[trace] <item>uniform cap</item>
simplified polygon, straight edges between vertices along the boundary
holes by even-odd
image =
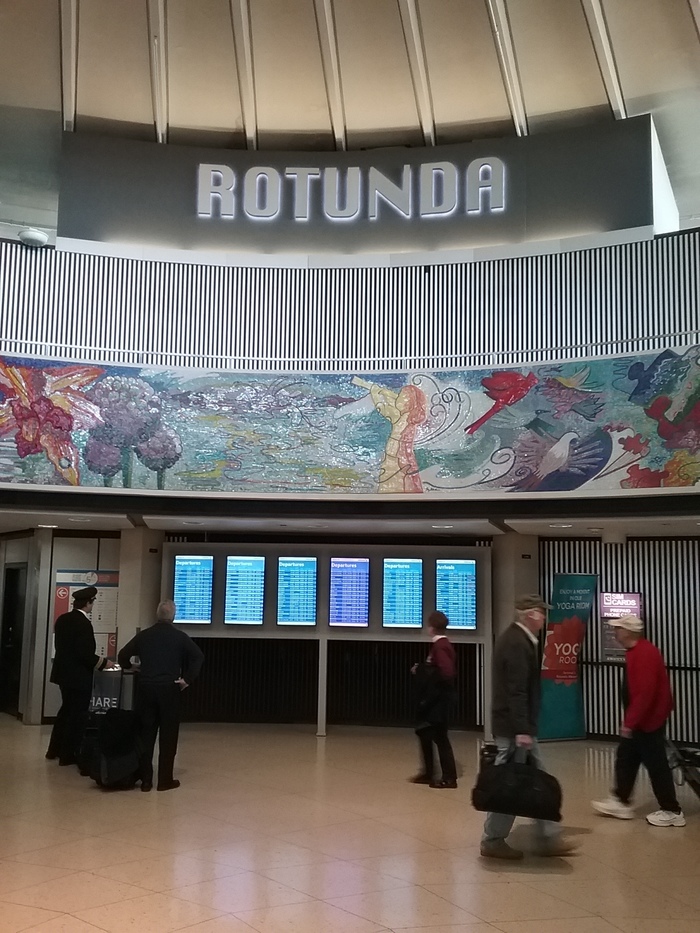
[[[72,598],[75,601],[89,601],[94,600],[98,592],[97,588],[93,586],[91,586],[78,590],[73,593]]]

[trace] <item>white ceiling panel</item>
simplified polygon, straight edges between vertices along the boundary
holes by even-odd
[[[349,148],[357,148],[407,144],[420,146],[423,141],[399,9],[396,0],[336,0],[334,7],[338,38],[340,69]]]
[[[202,532],[262,534],[308,534],[396,535],[398,541],[402,535],[440,535],[466,537],[489,537],[502,533],[487,520],[454,519],[450,521],[446,520],[419,518],[414,519],[344,518],[331,515],[326,519],[302,518],[209,517],[193,515],[175,517],[171,516],[145,515],[142,520],[151,529],[185,534]]]
[[[535,535],[543,537],[601,537],[622,540],[626,537],[657,537],[700,536],[700,515],[681,517],[610,518],[606,517],[585,518],[575,517],[540,520],[536,519],[515,519],[506,521],[507,526],[520,534]]]
[[[167,33],[169,142],[245,148],[240,92],[234,46],[229,0],[197,0],[196,6],[189,0],[169,0],[167,7]]]
[[[254,54],[254,71],[258,121],[258,143],[260,148],[334,149],[334,144],[313,0],[253,0],[250,7]]]
[[[66,530],[86,532],[97,531],[112,531],[133,528],[132,524],[125,515],[111,514],[102,514],[60,513],[44,512],[0,510],[0,533],[8,533],[29,530],[34,530],[42,526],[49,526],[59,530]]]
[[[87,131],[108,133],[151,140],[155,138],[149,55],[149,36],[146,0],[84,0],[79,5],[77,109],[77,129]]]
[[[612,119],[612,114],[580,0],[508,0],[508,10],[530,131],[585,119]]]
[[[483,0],[419,0],[420,19],[423,36],[438,143],[444,143],[479,137],[514,135],[514,128],[502,79],[486,7]]]
[[[61,111],[61,87],[59,9],[58,0],[4,0],[0,7],[0,105],[57,111]]]

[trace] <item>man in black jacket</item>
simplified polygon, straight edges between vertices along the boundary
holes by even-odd
[[[180,787],[180,782],[172,777],[178,741],[180,720],[180,694],[198,675],[204,659],[203,653],[188,635],[173,625],[176,609],[173,601],[165,601],[158,604],[155,624],[140,632],[125,645],[118,654],[119,663],[124,669],[132,666],[132,657],[137,657],[139,674],[136,699],[136,709],[139,725],[141,748],[140,772],[141,776],[141,790],[147,792],[153,789],[153,756],[156,738],[159,733],[158,790],[164,791]]]
[[[496,765],[512,759],[525,762],[529,757],[538,767],[542,767],[536,736],[540,705],[540,665],[537,636],[545,624],[548,606],[540,595],[524,595],[515,600],[516,620],[496,641],[493,660],[492,715],[494,739],[498,747]],[[521,859],[524,853],[509,846],[506,840],[515,818],[507,814],[489,813],[486,819],[480,850],[483,857],[505,859]],[[559,824],[537,820],[536,825],[538,836],[538,854],[559,856],[569,854],[575,847],[561,838]]]
[[[115,666],[112,662],[97,655],[93,628],[89,616],[98,592],[95,587],[91,586],[76,591],[73,595],[73,610],[59,616],[54,626],[55,650],[50,682],[59,685],[62,702],[52,732],[46,758],[52,760],[58,757],[60,766],[75,764],[86,723],[91,697],[93,674],[94,670],[110,669]]]

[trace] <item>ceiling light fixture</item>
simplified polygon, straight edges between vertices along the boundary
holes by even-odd
[[[72,517],[68,519],[70,522],[77,523],[88,523],[92,520],[91,519],[86,517]]]
[[[184,520],[182,522],[183,525],[202,525],[203,523],[202,521]]]
[[[434,529],[453,529],[455,525],[448,524],[444,524],[442,525],[432,525],[431,527]]]
[[[604,530],[603,529],[599,527],[588,527],[587,531],[600,533]]]
[[[569,528],[573,527],[573,525],[569,523],[554,523],[549,525],[550,528]]]
[[[38,523],[37,528],[42,529],[56,529],[60,526],[56,525],[50,524],[39,524]]]

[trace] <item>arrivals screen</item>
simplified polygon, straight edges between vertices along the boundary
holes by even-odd
[[[280,557],[278,563],[277,621],[278,625],[316,625],[317,557]]]
[[[330,606],[329,625],[334,626],[344,626],[367,627],[369,619],[369,558],[342,558],[332,557],[331,561],[330,578]]]
[[[213,569],[214,556],[175,555],[175,559],[173,599],[176,605],[176,613],[175,622],[183,624],[211,624]]]
[[[263,623],[265,560],[264,556],[227,556],[224,620],[226,624],[238,624],[259,625]]]
[[[383,627],[420,628],[422,623],[422,559],[399,559],[385,558],[383,573]]]
[[[436,560],[436,608],[449,618],[449,628],[476,629],[476,560]]]

